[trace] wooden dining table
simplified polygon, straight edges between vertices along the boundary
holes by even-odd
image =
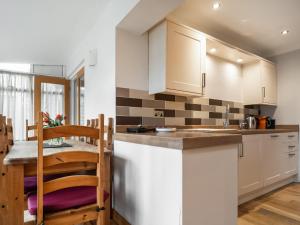
[[[2,189],[0,195],[6,198],[6,204],[1,206],[2,220],[4,217],[5,224],[14,225],[24,225],[24,177],[29,176],[36,176],[37,172],[36,165],[37,167],[37,158],[38,154],[37,147],[37,141],[19,141],[21,142],[16,142],[4,159],[3,162],[6,172],[6,183],[1,185]],[[87,143],[75,140],[65,140],[65,142],[71,145],[71,147],[44,148],[44,155],[50,155],[58,152],[75,151],[79,151],[98,152],[98,147]],[[53,167],[44,171],[44,174],[55,174],[69,172],[76,172],[96,169],[95,164],[83,163],[69,164],[65,164]],[[111,151],[107,150],[105,152],[105,190],[111,195],[111,175],[110,171],[111,155]],[[110,216],[111,201],[107,200],[105,203],[105,219],[109,225]]]

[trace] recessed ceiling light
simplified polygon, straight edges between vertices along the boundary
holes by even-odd
[[[211,54],[212,53],[214,53],[218,50],[215,48],[214,48],[210,49]]]
[[[284,30],[280,33],[283,35],[287,35],[289,32],[289,30]]]
[[[240,58],[238,59],[237,60],[238,63],[242,63],[243,61],[244,60]]]
[[[213,5],[213,9],[216,10],[217,10],[221,7],[221,3],[219,2],[215,2]]]

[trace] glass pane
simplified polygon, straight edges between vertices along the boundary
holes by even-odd
[[[79,79],[80,85],[80,125],[84,125],[85,124],[84,109],[84,96],[85,92],[84,81],[84,76],[81,76],[80,81]]]
[[[50,117],[54,119],[57,114],[61,114],[64,115],[64,85],[57,84],[43,83],[42,82],[41,91],[41,110],[44,112],[48,112],[50,116]]]

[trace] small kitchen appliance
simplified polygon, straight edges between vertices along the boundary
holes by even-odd
[[[256,129],[257,128],[257,124],[256,119],[254,116],[250,116],[246,118],[247,123],[248,125],[248,129]]]

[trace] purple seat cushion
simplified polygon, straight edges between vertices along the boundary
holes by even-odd
[[[37,177],[35,176],[31,176],[29,177],[25,177],[24,180],[24,193],[27,194],[30,192],[36,192],[37,188]],[[48,181],[54,179],[65,176],[65,174],[56,174],[52,175],[45,175],[44,177],[44,181]]]
[[[74,208],[78,208],[86,205],[93,204],[97,202],[96,191],[96,187],[71,187],[73,188],[68,188],[60,190],[44,195],[44,212],[47,213],[56,212],[68,209]],[[31,194],[28,198],[28,210],[31,215],[37,215],[37,198],[36,194]],[[104,202],[109,198],[109,194],[106,192],[104,192]]]

